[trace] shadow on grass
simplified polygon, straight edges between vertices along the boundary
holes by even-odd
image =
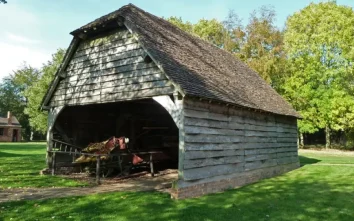
[[[23,143],[19,142],[17,143],[0,143],[0,150],[15,151],[23,151],[27,150],[34,151],[40,151],[45,150],[46,146],[45,147],[45,143]]]
[[[315,164],[321,162],[321,160],[313,158],[311,158],[299,155],[299,157],[300,165],[302,166],[310,164]]]
[[[25,155],[21,154],[9,153],[0,151],[0,158],[4,158],[17,157],[22,157]]]
[[[208,220],[212,221],[223,220],[283,220],[287,221],[294,220],[353,220],[354,215],[352,209],[354,194],[354,187],[350,184],[354,181],[353,172],[340,168],[335,171],[327,167],[323,168],[317,167],[304,167],[300,169],[279,177],[269,179],[237,189],[227,191],[223,193],[213,194],[199,198],[176,201],[170,199],[169,194],[154,192],[122,192],[94,195],[37,201],[28,201],[16,202],[5,204],[11,208],[16,208],[16,212],[5,213],[6,217],[16,216],[16,213],[20,218],[30,220],[34,219],[45,220],[54,216],[57,219],[65,220],[71,217],[76,220],[139,220],[143,218],[145,221],[162,220]],[[342,175],[348,179],[339,179]],[[36,203],[42,206],[36,209]]]

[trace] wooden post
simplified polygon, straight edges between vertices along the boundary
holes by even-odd
[[[121,160],[121,156],[119,154],[118,157],[118,164],[120,172],[121,175],[123,172]]]
[[[96,162],[97,160],[96,169],[96,184],[99,185],[100,183],[100,156],[96,156]]]
[[[55,174],[56,164],[56,153],[54,152],[52,152],[52,176],[56,175]]]
[[[154,177],[154,173],[153,160],[153,155],[154,154],[150,153],[150,164],[151,176]]]

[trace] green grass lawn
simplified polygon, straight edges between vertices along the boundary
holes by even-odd
[[[46,143],[0,143],[0,189],[12,188],[37,187],[80,186],[85,185],[85,183],[79,183],[73,180],[61,178],[62,177],[40,176],[38,172],[46,167],[45,161],[45,157]]]
[[[341,154],[341,152],[336,152],[316,151],[312,151],[300,150],[300,160],[302,164],[312,163],[321,164],[354,164],[354,154],[345,154],[345,152]]]
[[[23,201],[0,204],[0,219],[9,220],[124,220],[128,221],[139,220],[149,221],[158,220],[204,220],[208,221],[227,220],[249,220],[253,221],[264,220],[316,220],[320,221],[329,220],[354,220],[354,167],[346,164],[353,163],[354,157],[348,156],[341,157],[336,155],[316,153],[303,153],[300,158],[303,166],[299,169],[277,177],[261,181],[241,188],[197,198],[177,201],[171,200],[169,194],[154,192],[123,192],[100,194],[78,197],[74,197],[36,201]],[[343,163],[343,165],[319,165],[333,162],[338,163]],[[11,158],[16,156],[8,156]]]

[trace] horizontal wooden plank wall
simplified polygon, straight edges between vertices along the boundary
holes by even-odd
[[[187,182],[215,180],[214,177],[230,176],[230,174],[235,174],[273,166],[295,163],[298,162],[297,141],[297,120],[293,118],[255,112],[251,110],[231,108],[224,105],[206,102],[185,98],[184,103],[184,117],[185,147],[183,173],[183,179]]]
[[[89,39],[81,43],[69,63],[65,73],[66,77],[59,84],[50,102],[50,106],[75,105],[79,105],[93,103],[101,103],[150,97],[160,95],[173,94],[174,88],[170,82],[154,62],[144,62],[144,58],[146,54],[140,45],[127,30],[120,30],[94,39]]]

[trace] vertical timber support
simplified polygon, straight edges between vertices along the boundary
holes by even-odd
[[[96,184],[99,185],[100,185],[100,156],[96,156]]]
[[[56,172],[55,170],[56,168],[56,154],[54,151],[52,154],[52,176],[54,176]]]
[[[153,99],[166,109],[176,124],[179,130],[179,153],[178,166],[179,180],[183,180],[183,173],[184,157],[185,153],[184,140],[184,127],[183,106],[183,98],[179,93],[175,93],[174,96],[174,102],[168,95],[162,96],[153,97]]]
[[[47,138],[47,153],[46,158],[47,166],[48,168],[52,168],[53,154],[51,156],[48,151],[52,151],[53,147],[53,140],[52,142],[53,136],[53,131],[57,118],[64,108],[64,106],[58,106],[60,107],[55,107],[50,109],[48,113],[48,123]]]
[[[154,177],[154,168],[153,159],[153,155],[154,154],[150,153],[150,160],[149,158],[150,162],[149,160],[150,164],[151,176]]]

